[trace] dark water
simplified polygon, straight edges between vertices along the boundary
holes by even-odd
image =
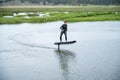
[[[68,40],[75,40],[78,42],[77,43],[69,45],[61,45],[61,50],[59,51],[57,50],[57,46],[53,43],[59,41],[59,35],[60,31],[59,28],[63,22],[59,21],[59,22],[55,22],[38,24],[30,24],[24,23],[26,24],[5,25],[0,25],[0,80],[120,80],[120,21],[90,22],[88,22],[68,23]]]

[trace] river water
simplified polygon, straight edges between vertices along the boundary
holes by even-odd
[[[86,22],[68,23],[68,41],[74,40],[78,41],[76,43],[68,45],[62,45],[60,46],[61,50],[59,52],[57,49],[57,45],[54,45],[54,43],[59,41],[59,37],[60,31],[59,27],[63,24],[62,20],[57,22],[53,22],[36,24],[30,24],[26,23],[22,24],[8,24],[0,25],[0,80],[120,80],[120,21],[110,21],[90,22]],[[64,41],[64,36],[63,39]]]

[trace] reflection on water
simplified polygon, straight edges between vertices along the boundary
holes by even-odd
[[[66,50],[62,50],[58,51],[60,50],[55,50],[55,52],[57,55],[59,59],[59,63],[62,71],[62,74],[65,80],[69,80],[69,62],[75,58],[75,54],[73,52]]]

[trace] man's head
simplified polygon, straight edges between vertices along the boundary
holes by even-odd
[[[67,21],[64,21],[65,24],[67,24]]]

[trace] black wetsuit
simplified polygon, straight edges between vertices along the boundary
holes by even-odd
[[[62,41],[62,35],[64,34],[65,35],[65,39],[67,42],[67,24],[63,24],[60,28],[61,30],[60,37],[60,41]]]

